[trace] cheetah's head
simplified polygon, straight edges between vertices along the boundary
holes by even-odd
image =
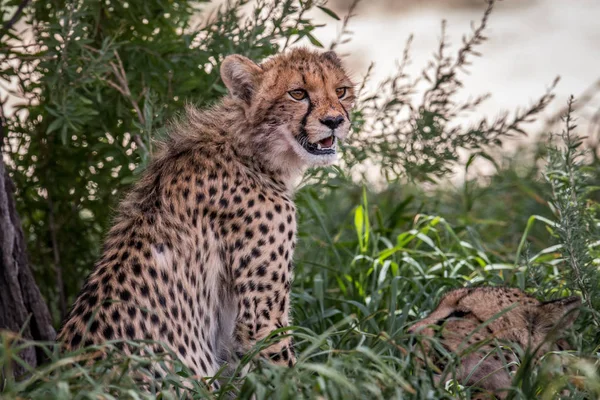
[[[507,364],[516,363],[515,354],[510,348],[528,349],[537,351],[538,356],[550,350],[569,347],[565,340],[556,340],[560,333],[572,325],[576,318],[581,301],[580,297],[574,296],[546,302],[541,302],[518,289],[501,287],[480,287],[453,290],[444,296],[434,311],[410,327],[407,331],[426,337],[438,337],[438,343],[447,351],[455,354],[461,359],[457,377],[462,385],[474,385],[492,392],[510,386],[511,378],[507,371]],[[425,349],[432,360],[443,370],[443,358],[436,347],[423,342]],[[504,398],[504,394],[500,393],[496,397]]]
[[[254,128],[251,139],[252,143],[273,166],[280,169],[330,164],[337,159],[337,143],[347,137],[350,127],[350,111],[355,100],[354,85],[344,70],[340,60],[333,51],[320,53],[300,48],[273,57],[259,64],[239,55],[231,55],[225,58],[221,66],[221,76],[231,95],[243,108],[249,124]]]

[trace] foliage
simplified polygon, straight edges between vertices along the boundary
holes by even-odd
[[[600,274],[598,270],[599,253],[597,248],[600,243],[600,233],[598,229],[598,204],[589,198],[599,187],[592,184],[598,171],[591,165],[586,165],[584,160],[586,153],[582,148],[583,138],[576,134],[572,111],[574,99],[570,98],[567,113],[564,119],[565,126],[561,136],[563,148],[555,147],[551,149],[546,175],[552,189],[552,207],[556,217],[556,223],[551,230],[559,243],[556,248],[562,255],[562,261],[568,269],[573,287],[580,291],[585,305],[591,310],[600,310],[600,299],[597,295],[599,290]],[[595,313],[591,313],[591,322],[588,327],[594,334],[596,343],[600,338],[600,317]]]
[[[481,55],[476,49],[487,39],[484,34],[489,17],[495,4],[495,0],[487,0],[487,7],[479,24],[473,27],[472,34],[463,36],[462,43],[454,55],[450,54],[449,41],[445,33],[445,21],[442,25],[442,34],[438,50],[419,76],[412,78],[405,71],[410,63],[410,48],[412,37],[408,39],[396,74],[383,81],[374,93],[366,93],[361,98],[357,108],[357,130],[344,161],[351,165],[368,160],[370,164],[380,167],[382,175],[388,180],[395,180],[407,176],[419,180],[430,180],[448,175],[459,159],[460,150],[484,154],[502,145],[502,141],[517,134],[525,134],[524,125],[533,120],[553,98],[552,90],[557,81],[532,105],[514,113],[504,112],[492,121],[482,119],[474,123],[465,124],[465,118],[473,113],[491,94],[470,96],[464,101],[459,100],[463,88],[462,77],[468,72],[472,58]]]
[[[230,2],[202,21],[197,21],[198,3],[193,1],[85,1],[36,1],[24,9],[22,19],[28,27],[25,32],[9,32],[1,37],[0,80],[17,83],[11,94],[20,100],[12,114],[3,119],[9,133],[2,150],[10,159],[11,175],[18,189],[19,211],[29,243],[30,259],[39,282],[52,282],[41,287],[58,324],[79,289],[81,282],[98,256],[103,235],[110,223],[112,208],[145,164],[152,150],[152,138],[162,136],[165,123],[189,100],[206,107],[226,92],[218,73],[220,63],[226,54],[239,53],[258,60],[279,51],[278,41],[311,38],[314,26],[304,13],[320,3],[289,0],[273,2],[259,1],[248,17],[241,13],[248,0]]]
[[[140,356],[145,343],[128,343],[140,349],[131,356],[119,356],[115,341],[106,344],[107,357],[91,366],[84,363],[98,355],[97,347],[61,355],[52,344],[21,342],[5,332],[0,341],[0,365],[7,369],[18,360],[18,346],[38,346],[50,360],[21,381],[6,380],[2,398],[207,398],[313,398],[469,398],[473,392],[454,383],[435,385],[432,375],[436,367],[425,368],[415,355],[419,345],[404,329],[433,309],[446,289],[479,284],[516,286],[546,300],[577,293],[586,301],[577,323],[567,336],[575,349],[547,356],[536,366],[524,353],[510,393],[513,398],[553,398],[560,393],[569,398],[594,398],[600,395],[597,366],[599,314],[597,204],[592,190],[598,175],[598,163],[584,157],[569,111],[561,143],[540,143],[536,150],[522,149],[518,156],[494,160],[489,154],[539,113],[553,97],[549,91],[530,107],[464,128],[464,118],[486,98],[485,94],[463,103],[456,100],[462,88],[461,78],[481,41],[493,5],[491,1],[480,23],[451,57],[444,34],[437,53],[420,78],[409,78],[401,67],[411,60],[407,45],[398,74],[383,82],[375,93],[367,93],[363,82],[352,141],[346,146],[342,167],[313,170],[297,195],[299,230],[294,289],[294,333],[299,363],[292,369],[274,367],[247,354],[238,369],[252,362],[255,368],[244,378],[221,371],[222,389],[210,395],[200,380],[176,362],[172,374],[155,379],[147,367],[162,356]],[[232,1],[204,21],[195,22],[197,3],[189,1],[101,2],[82,0],[78,2],[34,2],[22,12],[34,34],[32,43],[21,41],[13,31],[2,33],[0,46],[5,50],[0,66],[2,80],[17,79],[16,94],[24,100],[14,115],[2,117],[9,131],[3,147],[19,190],[20,207],[35,273],[58,322],[62,302],[69,303],[97,256],[102,235],[110,222],[109,210],[143,167],[152,149],[152,138],[162,135],[164,123],[188,100],[205,107],[225,92],[216,72],[225,54],[236,52],[258,59],[273,54],[303,37],[318,46],[307,11],[325,4],[308,1],[258,2],[246,17],[241,11],[248,1]],[[467,173],[478,156],[493,161],[497,171],[486,179],[467,179],[458,189],[442,183],[423,189],[407,183],[409,179],[435,181],[448,176],[463,150],[468,151]],[[389,182],[367,191],[361,175],[369,165],[379,168]],[[448,365],[442,373],[451,378],[457,361],[447,353]],[[54,278],[61,271],[63,283]]]
[[[407,326],[434,308],[441,295],[450,288],[481,284],[517,286],[547,300],[580,291],[572,275],[570,253],[561,254],[553,243],[554,231],[545,232],[550,245],[522,263],[514,264],[515,256],[484,251],[486,245],[468,229],[457,229],[445,218],[412,211],[411,201],[398,202],[397,193],[374,197],[358,185],[343,191],[323,192],[317,188],[304,188],[297,201],[302,210],[297,271],[294,294],[295,316],[294,336],[297,344],[299,362],[293,369],[279,368],[259,360],[246,378],[220,376],[226,384],[211,397],[226,398],[232,393],[241,398],[325,398],[339,399],[380,398],[470,398],[472,391],[455,385],[435,386],[431,371],[419,362],[415,352],[418,345],[406,331]],[[100,393],[126,398],[151,398],[159,394],[165,398],[183,398],[184,393],[195,398],[207,398],[206,389],[181,366],[175,367],[175,372],[161,379],[151,379],[147,392],[141,391],[133,378],[138,374],[149,374],[148,365],[154,359],[137,355],[127,357],[125,364],[117,358],[111,341],[107,359],[90,367],[73,367],[71,362],[86,360],[94,355],[95,348],[64,355],[50,354],[52,362],[32,372],[33,378],[12,384],[5,389],[4,398],[13,398],[18,395],[33,398],[72,398],[79,394],[92,397]],[[516,399],[553,398],[564,388],[566,398],[591,398],[600,394],[597,360],[588,355],[597,353],[596,329],[586,329],[587,320],[597,318],[597,311],[583,309],[578,323],[567,335],[575,347],[575,352],[562,351],[545,357],[539,365],[532,365],[523,353],[511,394]],[[16,350],[5,337],[0,363],[15,358]],[[530,269],[544,272],[543,279],[534,286],[528,284]],[[452,378],[456,365],[452,355],[447,354],[449,363],[444,371],[436,371]],[[242,367],[252,358],[268,342],[258,344],[256,351],[242,360]],[[560,219],[545,219],[550,227],[558,226]],[[329,212],[331,203],[339,206]],[[564,169],[552,169],[556,174]]]

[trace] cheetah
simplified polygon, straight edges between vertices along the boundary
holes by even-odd
[[[102,254],[83,286],[59,333],[59,339],[67,350],[118,339],[146,339],[163,343],[198,377],[212,377],[225,362],[233,362],[274,331],[290,325],[290,289],[296,240],[296,208],[293,200],[294,188],[307,167],[331,164],[337,159],[338,143],[346,138],[350,129],[350,113],[355,100],[354,86],[336,53],[297,48],[272,57],[258,64],[240,55],[226,56],[220,67],[221,78],[228,91],[218,104],[204,111],[187,105],[184,116],[171,123],[168,136],[140,179],[119,206],[114,224],[106,236]],[[280,335],[283,339],[261,351],[260,356],[280,365],[293,366],[296,359],[290,335]]]
[[[563,339],[555,340],[560,331],[569,328],[576,319],[581,300],[578,296],[567,297],[552,301],[542,302],[518,289],[501,287],[477,287],[452,290],[444,296],[435,310],[426,317],[408,328],[408,332],[429,337],[437,336],[441,345],[448,351],[459,356],[460,363],[456,373],[457,382],[465,386],[474,386],[484,391],[480,398],[490,395],[501,399],[506,397],[507,392],[501,390],[510,387],[512,379],[510,374],[516,370],[517,357],[510,345],[535,352],[534,359],[550,351],[568,349],[568,343]],[[436,357],[436,352],[425,342],[423,344],[426,351],[443,371],[445,366],[441,357]]]

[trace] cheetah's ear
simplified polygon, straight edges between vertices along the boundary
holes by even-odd
[[[581,305],[581,298],[578,295],[545,302],[537,306],[538,311],[538,315],[536,319],[536,328],[545,333],[548,333],[556,328],[557,331],[561,331],[570,327],[577,318],[579,313],[578,309]]]
[[[221,64],[220,70],[221,78],[232,96],[239,98],[246,102],[250,101],[259,82],[263,71],[258,65],[246,57],[239,55],[228,55]]]
[[[330,61],[335,65],[340,68],[342,67],[342,63],[340,59],[336,53],[332,50],[330,51],[329,51],[322,53],[322,57]]]

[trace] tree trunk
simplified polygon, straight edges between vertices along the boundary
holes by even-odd
[[[25,242],[20,220],[16,210],[13,194],[14,190],[14,185],[7,172],[0,151],[0,329],[20,333],[20,337],[31,340],[53,341],[56,336],[49,311],[36,284],[28,264]],[[43,359],[43,353],[32,346],[19,353],[20,358],[33,367],[37,366]],[[26,371],[21,366],[14,364],[10,371],[15,377],[22,374]],[[4,375],[9,371],[0,371],[0,379],[12,378]]]

